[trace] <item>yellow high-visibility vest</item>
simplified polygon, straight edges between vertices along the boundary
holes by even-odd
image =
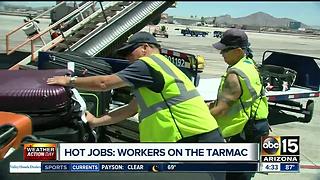
[[[236,64],[228,68],[227,72],[226,72],[221,81],[220,86],[218,92],[218,102],[219,100],[219,95],[223,89],[224,82],[226,77],[228,73],[234,73],[238,75],[242,89],[241,101],[243,102],[244,110],[241,104],[239,99],[233,104],[227,113],[223,116],[216,118],[219,126],[222,132],[224,138],[232,136],[241,133],[245,125],[249,118],[250,114],[254,115],[257,109],[256,120],[266,119],[268,115],[268,105],[266,96],[264,95],[264,91],[262,91],[263,95],[259,105],[260,98],[260,94],[262,86],[260,79],[259,74],[254,64],[252,59],[244,57]]]
[[[140,140],[142,142],[175,142],[181,139],[195,135],[208,132],[218,128],[217,122],[210,113],[209,109],[189,78],[166,58],[160,54],[155,54],[149,57],[145,57],[139,58],[155,70],[162,73],[164,80],[164,86],[161,93],[157,93],[145,87],[139,88],[134,92],[138,104]]]

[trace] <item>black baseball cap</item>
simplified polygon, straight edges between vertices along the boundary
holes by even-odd
[[[248,39],[248,38],[245,32],[239,29],[233,28],[224,32],[222,37],[220,41],[212,45],[215,49],[222,50],[226,49],[230,47],[236,47],[245,48],[251,45],[249,44]]]
[[[153,35],[147,32],[143,31],[139,32],[138,32],[132,35],[124,45],[115,52],[119,55],[125,56],[133,51],[142,43],[154,44],[160,47],[160,45]]]

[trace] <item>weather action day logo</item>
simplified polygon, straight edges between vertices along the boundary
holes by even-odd
[[[24,144],[24,160],[28,160],[43,161],[56,160],[56,144],[37,143]]]

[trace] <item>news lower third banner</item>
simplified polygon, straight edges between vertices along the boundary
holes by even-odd
[[[24,162],[10,162],[10,173],[31,173],[54,172],[130,172],[135,171],[146,172],[150,171],[155,172],[177,171],[184,172],[225,171],[249,171],[272,172],[299,172],[300,168],[300,155],[299,136],[266,136],[261,139],[261,148],[258,143],[62,143],[58,144],[44,143],[34,143],[24,144]]]
[[[24,144],[24,162],[10,162],[10,173],[31,173],[54,172],[141,172],[165,172],[169,171],[186,172],[223,171],[257,171],[259,168],[259,145],[254,143],[62,143],[58,144],[40,143],[28,144]]]
[[[155,162],[138,162],[134,163],[122,162],[10,162],[10,173],[53,173],[60,172],[67,173],[86,172],[90,172],[94,173],[97,172],[223,172],[227,171],[236,172],[242,171],[243,172],[247,172],[249,171],[254,172],[258,171],[258,162],[211,162],[203,163],[199,162],[195,163],[177,162],[163,163]]]
[[[238,161],[255,162],[259,161],[259,148],[258,144],[250,143],[198,143],[194,144],[190,143],[87,143],[83,144],[77,143],[62,143],[58,144],[57,153],[58,155],[57,160],[62,161],[132,161],[186,161],[198,161],[208,162],[221,161],[219,162]]]

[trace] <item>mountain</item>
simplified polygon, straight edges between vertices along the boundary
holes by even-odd
[[[320,26],[318,25],[312,25],[311,27],[312,29],[316,29],[320,30]]]
[[[288,27],[289,22],[297,22],[297,21],[292,19],[286,18],[277,18],[263,12],[257,12],[244,17],[237,18],[233,18],[229,15],[225,15],[217,17],[216,18],[216,23],[219,24],[235,24],[253,26],[258,26],[277,27]],[[212,23],[215,18],[216,17],[208,17],[204,20],[208,23]],[[308,27],[308,26],[302,23],[301,27]]]

